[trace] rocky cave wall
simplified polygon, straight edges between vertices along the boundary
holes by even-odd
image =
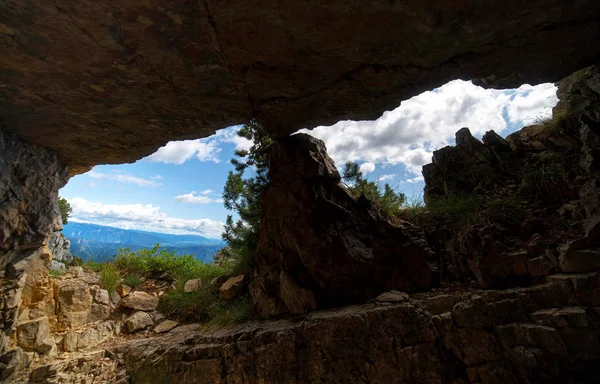
[[[59,163],[57,153],[38,146],[24,143],[15,135],[6,131],[0,125],[0,367],[3,371],[20,353],[19,349],[14,347],[14,336],[18,312],[21,302],[22,292],[29,275],[39,273],[30,269],[41,263],[49,266],[51,253],[46,247],[50,233],[62,228],[57,202],[59,189],[67,182],[67,167]],[[47,279],[47,266],[44,272]]]

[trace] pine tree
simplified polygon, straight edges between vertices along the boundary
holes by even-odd
[[[72,208],[69,203],[65,198],[59,197],[58,200],[58,204],[61,216],[62,222],[63,224],[67,224],[71,212],[72,214]]]
[[[237,272],[244,272],[249,265],[253,254],[257,249],[260,224],[260,197],[262,189],[268,184],[268,164],[267,151],[272,142],[256,121],[251,121],[240,129],[237,135],[253,142],[249,150],[236,150],[235,155],[238,156],[230,161],[235,166],[235,171],[230,171],[223,191],[224,206],[229,210],[236,212],[239,219],[234,221],[233,215],[227,215],[225,230],[221,237],[227,242],[229,255],[235,262],[233,269]],[[244,177],[247,170],[253,175],[249,177]]]

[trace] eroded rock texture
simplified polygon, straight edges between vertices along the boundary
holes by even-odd
[[[119,348],[134,383],[259,383],[511,383],[593,383],[600,379],[597,365],[600,361],[599,315],[597,311],[600,304],[600,273],[548,276],[542,284],[531,287],[502,291],[457,291],[447,294],[433,293],[412,295],[407,302],[370,304],[314,313],[295,319],[244,325],[229,331],[199,332],[192,326],[179,327],[165,337],[134,342]]]
[[[61,228],[60,217],[57,204],[58,189],[63,186],[67,178],[66,166],[59,164],[56,153],[37,146],[23,143],[13,134],[7,132],[0,127],[0,357],[13,347],[9,335],[14,335],[18,311],[22,301],[22,291],[29,276],[40,276],[42,280],[47,277],[47,266],[45,275],[29,269],[44,268],[43,265],[49,265],[49,254],[45,245],[50,233]],[[14,362],[14,357],[21,356],[20,352],[12,351],[7,358],[1,358],[0,371],[5,370],[7,364]],[[41,298],[29,297],[31,304],[38,309],[34,302],[39,302],[41,306],[45,305]],[[33,284],[38,284],[30,279]]]
[[[447,220],[433,230],[429,229],[430,238],[442,261],[443,279],[464,281],[475,278],[481,287],[502,287],[528,284],[554,271],[573,272],[585,272],[597,269],[600,264],[600,237],[598,233],[600,184],[600,69],[596,66],[575,73],[558,82],[560,102],[554,109],[554,117],[546,122],[523,128],[504,139],[492,131],[486,133],[481,141],[471,135],[466,127],[456,133],[456,146],[443,148],[434,152],[433,162],[423,167],[425,182],[425,198],[434,211],[443,214],[445,210],[456,216],[469,214],[468,210],[478,210],[475,215],[460,226],[449,225]],[[462,210],[450,210],[458,201],[465,206]]]
[[[544,0],[525,2],[520,0],[464,1],[306,1],[282,5],[281,1],[210,0],[202,1],[116,0],[105,2],[70,0],[51,2],[8,0],[0,4],[0,122],[25,140],[54,149],[71,167],[71,172],[82,172],[88,165],[130,162],[150,154],[169,140],[208,136],[217,129],[258,118],[272,134],[288,134],[300,128],[332,123],[345,119],[373,119],[408,98],[457,78],[476,79],[485,86],[509,87],[557,80],[600,59],[600,3],[594,0]]]
[[[289,312],[300,313],[313,309],[365,301],[386,290],[414,291],[433,287],[438,281],[433,254],[421,230],[407,222],[391,222],[380,214],[366,198],[355,199],[340,182],[340,176],[326,150],[323,142],[305,134],[298,134],[276,141],[270,150],[269,171],[270,182],[262,194],[261,224],[257,260],[258,267],[252,279],[250,291],[260,312],[266,316]]]

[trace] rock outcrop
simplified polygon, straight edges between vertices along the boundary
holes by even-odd
[[[599,317],[595,309],[599,306],[600,272],[583,274],[547,276],[540,285],[502,291],[476,291],[464,290],[410,295],[399,302],[368,304],[312,313],[296,319],[244,324],[228,331],[201,332],[191,326],[178,328],[162,338],[134,341],[117,349],[124,354],[125,365],[134,382],[169,383],[173,382],[248,383],[264,382],[273,383],[510,383],[594,382],[600,379],[597,365],[600,361]]]
[[[269,171],[270,183],[263,192],[260,234],[255,273],[250,284],[250,291],[260,312],[265,316],[275,315],[288,312],[301,313],[309,310],[365,301],[386,290],[416,291],[432,287],[437,283],[437,272],[434,262],[434,255],[429,247],[421,230],[407,222],[392,223],[387,219],[365,199],[355,199],[340,182],[340,176],[321,141],[305,134],[298,134],[276,141],[271,148]]]
[[[51,269],[59,271],[66,271],[71,264],[73,260],[73,256],[70,251],[70,241],[63,236],[61,232],[53,232],[50,236],[48,243],[48,247],[52,254],[52,258]]]
[[[58,189],[62,187],[67,179],[66,167],[60,164],[57,155],[53,152],[37,146],[22,143],[15,135],[7,132],[0,125],[0,350],[0,370],[23,365],[14,359],[27,356],[16,348],[14,336],[16,330],[19,308],[22,303],[23,288],[29,278],[27,271],[34,263],[49,264],[49,253],[45,247],[50,233],[59,229],[61,225],[57,203]],[[37,281],[31,283],[43,285],[47,283],[47,269],[45,275],[34,273],[44,279],[46,283]]]
[[[596,238],[598,229],[591,229],[600,218],[598,209],[600,190],[597,185],[600,175],[600,68],[596,66],[579,71],[559,82],[560,103],[554,108],[554,117],[548,121],[521,129],[504,139],[492,131],[485,133],[482,142],[472,136],[466,127],[456,133],[456,146],[443,148],[434,152],[433,162],[423,167],[426,200],[435,212],[437,205],[444,207],[460,200],[467,210],[478,210],[478,216],[459,228],[444,222],[428,232],[442,260],[442,275],[447,280],[468,280],[474,277],[482,287],[487,287],[526,284],[554,271],[573,272],[586,272],[598,269],[600,255]]]
[[[54,149],[76,174],[95,164],[132,162],[150,154],[170,140],[206,137],[221,128],[244,122],[255,116],[274,136],[289,134],[300,128],[331,124],[343,119],[374,119],[406,99],[456,78],[479,79],[478,84],[494,87],[508,87],[554,81],[599,60],[600,30],[600,4],[593,0],[567,2],[563,0],[470,2],[466,1],[380,2],[308,1],[283,7],[279,1],[262,1],[259,5],[242,0],[193,2],[177,1],[166,4],[133,0],[115,0],[108,11],[103,3],[70,1],[53,3],[10,0],[0,14],[0,80],[0,107],[3,125],[24,140]]]

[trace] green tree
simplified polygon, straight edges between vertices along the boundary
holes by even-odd
[[[236,150],[235,155],[238,156],[230,161],[235,166],[235,171],[230,171],[224,187],[223,194],[224,205],[227,209],[236,213],[239,218],[236,222],[233,215],[227,215],[225,230],[222,236],[229,246],[227,251],[235,262],[233,269],[237,272],[242,272],[248,267],[253,253],[257,249],[260,221],[260,197],[263,187],[268,184],[268,164],[267,151],[272,142],[256,121],[251,121],[240,129],[237,135],[253,142],[249,150]],[[247,170],[252,176],[244,177]]]
[[[396,214],[402,206],[406,203],[407,199],[405,195],[401,192],[396,192],[387,182],[384,186],[382,191],[379,187],[376,182],[370,181],[365,178],[359,166],[356,162],[347,162],[344,166],[342,174],[342,179],[354,196],[359,196],[363,195],[371,201],[375,203],[385,212],[390,215]]]
[[[63,224],[67,224],[68,223],[68,219],[70,215],[72,212],[72,208],[69,203],[65,198],[59,197],[58,200],[58,204]]]

